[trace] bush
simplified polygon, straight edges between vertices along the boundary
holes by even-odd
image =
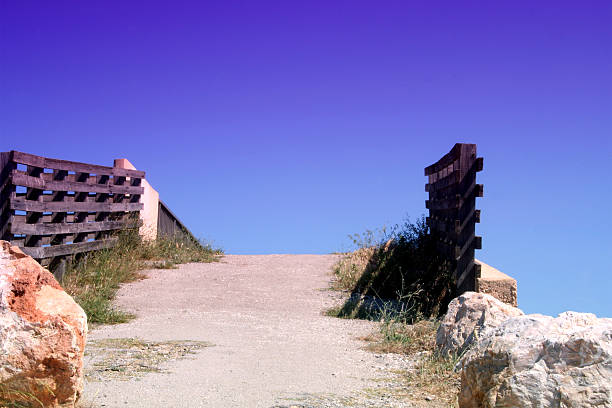
[[[338,316],[343,317],[377,318],[376,311],[382,302],[387,309],[393,302],[407,323],[427,318],[436,318],[445,313],[448,304],[454,296],[454,287],[450,268],[445,258],[438,253],[436,245],[437,239],[430,231],[423,216],[414,224],[408,220],[388,233],[383,230],[382,237],[375,241],[373,231],[368,231],[363,235],[350,236],[360,248],[349,254],[335,266],[335,288],[351,291],[351,295],[343,307],[338,310]]]

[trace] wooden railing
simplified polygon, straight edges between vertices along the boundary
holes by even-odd
[[[158,238],[168,238],[183,241],[187,241],[195,243],[197,245],[201,245],[198,239],[193,234],[167,206],[163,201],[159,200],[158,205],[158,213],[157,234]]]
[[[482,249],[481,237],[475,235],[475,224],[480,222],[480,211],[475,208],[476,198],[483,196],[483,186],[476,183],[476,173],[483,169],[483,159],[477,157],[475,144],[462,144],[458,143],[444,156],[434,164],[425,168],[425,176],[429,177],[425,188],[429,194],[429,198],[426,202],[426,206],[429,210],[427,221],[432,233],[439,238],[438,249],[447,259],[451,266],[458,294],[475,290],[476,279],[479,275],[479,265],[475,264],[475,249]]]
[[[25,253],[47,265],[56,257],[112,247],[116,240],[112,233],[138,221],[138,215],[143,206],[140,200],[143,190],[141,183],[145,176],[143,171],[124,169],[48,158],[15,151],[0,153],[0,238],[20,247]]]

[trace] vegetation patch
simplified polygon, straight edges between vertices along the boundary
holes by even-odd
[[[362,391],[373,400],[387,400],[388,407],[401,402],[415,406],[458,407],[457,396],[460,386],[459,374],[453,370],[459,357],[439,355],[435,346],[435,337],[439,324],[437,319],[445,313],[449,302],[455,295],[450,266],[437,250],[437,237],[433,235],[422,218],[415,223],[406,222],[387,233],[383,230],[379,238],[375,238],[375,232],[369,231],[351,236],[357,249],[340,260],[334,267],[335,278],[331,288],[348,292],[344,303],[326,311],[327,315],[343,318],[356,318],[380,321],[379,330],[361,339],[368,343],[367,348],[376,353],[393,353],[409,356],[406,369],[389,372],[390,376],[375,387]]]
[[[150,241],[143,241],[138,234],[137,229],[128,229],[119,233],[117,244],[112,248],[81,255],[68,265],[66,272],[62,278],[61,283],[64,288],[86,312],[89,323],[98,323],[113,324],[125,322],[133,318],[131,314],[112,308],[112,302],[121,283],[138,280],[145,276],[138,271],[147,268],[171,268],[178,264],[193,262],[212,262],[218,260],[223,252],[208,245],[193,241],[167,238]]]
[[[412,401],[427,401],[439,403],[443,406],[457,407],[457,397],[460,387],[460,374],[454,370],[460,356],[449,356],[438,353],[435,346],[435,338],[439,322],[432,320],[423,320],[410,324],[400,321],[391,319],[386,321],[381,321],[380,330],[362,339],[369,343],[367,347],[371,351],[379,353],[396,353],[411,356],[411,365],[404,370],[397,371],[397,381],[393,388],[398,389],[393,393],[397,396],[404,395]]]
[[[30,408],[37,407],[44,408],[44,404],[39,399],[35,397],[33,393],[14,388],[5,384],[0,384],[0,407],[13,408]]]
[[[193,354],[198,350],[213,344],[201,341],[172,341],[160,342],[146,341],[136,338],[112,338],[88,342],[84,357],[92,359],[84,376],[90,381],[127,380],[152,372],[167,373],[161,366],[167,361],[181,359]]]
[[[426,318],[435,318],[444,314],[448,304],[455,294],[450,267],[444,257],[439,254],[437,247],[438,238],[430,231],[423,216],[414,224],[407,220],[404,224],[396,226],[390,231],[382,230],[378,239],[374,231],[350,236],[357,247],[356,251],[348,254],[338,262],[334,269],[335,278],[333,288],[350,292],[350,296],[342,307],[337,309],[338,317],[363,318],[371,318],[376,306],[389,307],[389,302],[395,302],[406,320],[417,321]]]

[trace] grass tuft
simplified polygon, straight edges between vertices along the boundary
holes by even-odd
[[[411,363],[406,369],[396,372],[399,383],[391,388],[384,388],[378,391],[412,402],[434,401],[445,406],[457,407],[457,398],[460,382],[458,373],[453,370],[459,357],[441,355],[436,351],[435,338],[439,323],[437,319],[445,312],[449,302],[454,296],[454,287],[448,265],[436,248],[437,237],[432,234],[423,217],[415,223],[406,222],[387,233],[384,228],[378,239],[373,231],[350,236],[357,248],[354,252],[346,254],[334,267],[335,280],[332,284],[333,289],[350,292],[344,303],[326,311],[326,315],[344,318],[356,318],[380,321],[379,330],[361,339],[368,342],[368,349],[377,353],[394,353],[409,356]]]
[[[0,384],[0,407],[13,408],[32,408],[37,407],[44,408],[44,404],[39,399],[35,397],[33,393],[11,388],[5,384]]]
[[[443,355],[436,350],[435,338],[439,322],[435,320],[422,320],[411,324],[393,319],[381,321],[379,330],[361,339],[368,342],[367,349],[377,353],[395,353],[410,356],[412,363],[408,368],[396,372],[400,385],[399,389],[409,391],[402,395],[414,401],[420,401],[427,399],[451,407],[458,407],[457,395],[460,389],[460,375],[454,369],[461,356]]]
[[[334,266],[335,279],[332,288],[339,290],[351,291],[351,295],[339,310],[338,317],[361,318],[370,318],[376,305],[388,307],[388,302],[395,302],[408,321],[416,321],[426,318],[436,318],[445,313],[448,304],[454,296],[454,287],[449,266],[445,258],[441,256],[437,248],[437,238],[429,229],[423,216],[416,223],[407,222],[395,227],[388,232],[384,228],[380,238],[376,239],[373,231],[349,236],[357,247],[356,251],[349,253]]]
[[[121,283],[134,281],[145,277],[139,271],[146,268],[161,268],[166,269],[173,268],[177,264],[193,262],[212,262],[217,260],[223,252],[207,245],[192,241],[166,238],[153,241],[143,241],[134,228],[119,232],[117,244],[111,248],[82,255],[69,264],[61,282],[64,288],[86,312],[89,323],[97,323],[112,324],[123,323],[132,319],[134,315],[112,308],[112,302]]]

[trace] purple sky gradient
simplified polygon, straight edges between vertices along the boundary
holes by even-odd
[[[110,165],[115,157],[126,157],[143,171],[169,205],[197,235],[211,239],[231,253],[326,252],[349,249],[347,234],[401,222],[407,214],[413,219],[426,212],[423,168],[437,160],[457,142],[477,143],[485,165],[479,176],[486,195],[477,202],[482,211],[480,258],[519,280],[519,304],[527,312],[557,313],[570,309],[612,316],[612,265],[612,180],[612,1],[321,2],[138,2],[16,1],[0,0],[0,151],[14,149],[51,157]]]

